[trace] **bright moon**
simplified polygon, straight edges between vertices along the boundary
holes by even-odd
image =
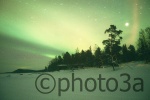
[[[127,26],[128,28],[129,24],[128,21],[127,23],[126,21],[125,26]]]

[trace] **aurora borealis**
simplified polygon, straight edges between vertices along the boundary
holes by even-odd
[[[123,31],[123,43],[130,44],[136,44],[137,39],[139,30],[147,27],[150,25],[149,21],[150,15],[150,1],[148,0],[0,0],[0,72],[12,71],[18,68],[41,69],[49,63],[50,59],[57,55],[61,55],[64,51],[74,52],[77,47],[81,50],[87,50],[91,45],[94,50],[95,43],[103,49],[102,41],[108,37],[104,33],[105,29],[109,28],[109,25],[113,24],[117,26],[117,28]]]

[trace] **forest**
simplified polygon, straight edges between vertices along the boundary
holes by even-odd
[[[120,63],[124,63],[134,61],[143,61],[147,64],[150,60],[150,27],[148,27],[139,31],[139,36],[137,41],[136,46],[135,46],[131,44],[127,46],[126,44],[121,44],[123,37],[120,35],[124,33],[123,32],[122,30],[117,30],[117,27],[114,25],[110,25],[110,28],[106,29],[107,30],[103,33],[107,35],[108,35],[108,39],[102,41],[103,46],[104,44],[104,49],[101,49],[99,46],[95,47],[95,50],[92,50],[90,45],[88,50],[81,50],[80,52],[78,48],[77,48],[75,53],[73,54],[71,54],[67,51],[61,55],[56,56],[55,58],[50,61],[48,67],[45,67],[45,70],[48,71],[56,71],[69,69],[72,70],[80,68],[89,67],[99,67],[99,68],[103,66],[112,66],[114,70],[114,67],[119,66]]]

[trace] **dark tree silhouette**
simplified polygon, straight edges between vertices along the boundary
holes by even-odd
[[[110,37],[106,40],[102,40],[104,41],[102,42],[105,46],[105,50],[108,55],[109,55],[110,59],[113,69],[114,71],[114,64],[116,64],[117,58],[119,55],[119,53],[121,49],[120,43],[122,39],[123,38],[119,35],[123,32],[121,30],[117,30],[116,26],[114,25],[110,25],[110,28],[108,29],[106,29],[105,33],[106,33],[110,34],[108,36]]]
[[[128,62],[129,60],[129,52],[125,43],[122,47],[122,62]]]
[[[134,46],[132,45],[131,44],[128,48],[125,43],[121,48],[120,44],[122,39],[121,35],[122,31],[117,29],[115,25],[110,25],[110,29],[106,29],[105,33],[108,33],[108,39],[104,40],[103,41],[104,48],[103,52],[98,46],[95,50],[94,55],[92,52],[91,45],[88,50],[84,51],[83,49],[81,52],[77,49],[76,48],[76,53],[72,54],[71,54],[68,52],[65,53],[61,56],[57,56],[49,62],[48,68],[45,68],[45,71],[54,71],[70,69],[77,68],[75,69],[80,68],[84,66],[89,67],[93,67],[99,66],[99,68],[102,64],[105,65],[111,64],[113,68],[113,70],[115,70],[113,66],[118,65],[118,57],[121,62],[126,62],[140,60],[145,60],[146,62],[150,61],[150,27],[149,27],[144,30],[142,30],[138,33],[140,33],[137,46],[137,51],[136,51]],[[122,52],[119,51],[123,50],[122,51]]]
[[[136,59],[136,51],[134,46],[132,45],[131,44],[128,48],[129,52],[129,57],[127,58],[131,61],[135,61]]]
[[[138,55],[140,60],[146,60],[144,61],[149,62],[150,60],[150,27],[147,27],[147,28],[143,30],[143,29],[139,32],[139,36],[138,43],[137,48],[138,46],[138,51],[137,49]]]
[[[56,56],[55,58],[51,60],[48,67],[48,71],[54,71],[59,70],[59,67],[57,66],[58,64],[58,60]]]
[[[68,67],[71,61],[71,56],[69,52],[67,52],[63,55],[63,59],[64,65],[65,63]]]
[[[95,64],[93,65],[100,67],[101,67],[103,63],[102,60],[102,55],[100,47],[99,47],[95,50],[94,55],[95,61],[94,59]]]
[[[80,56],[81,64],[84,66],[86,63],[86,54],[84,50],[82,50]]]
[[[90,46],[88,50],[85,52],[86,60],[86,66],[92,67],[93,65],[93,59],[94,61],[93,57],[94,58],[92,53],[91,46]]]

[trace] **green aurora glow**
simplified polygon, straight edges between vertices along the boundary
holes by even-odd
[[[0,56],[0,72],[11,71],[18,68],[43,69],[45,65],[47,65],[51,58],[55,57],[55,55],[60,55],[66,51],[73,53],[77,47],[81,50],[82,49],[87,50],[91,45],[94,49],[95,43],[103,49],[102,40],[108,37],[104,33],[105,29],[109,28],[109,25],[113,24],[117,26],[117,28],[123,30],[123,34],[122,35],[124,39],[122,43],[131,44],[136,44],[138,33],[141,28],[145,28],[149,26],[150,10],[150,0],[0,0]],[[128,22],[130,26],[124,26]]]

